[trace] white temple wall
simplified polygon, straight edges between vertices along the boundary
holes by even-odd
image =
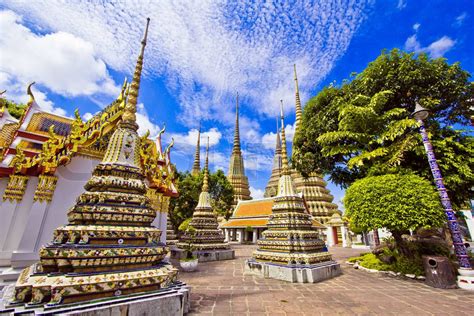
[[[42,246],[52,241],[54,229],[62,225],[67,224],[67,212],[70,207],[74,205],[76,199],[84,190],[84,186],[86,182],[90,177],[93,169],[99,162],[98,160],[77,156],[72,159],[70,164],[58,168],[55,174],[58,178],[57,184],[53,199],[50,203],[44,202],[38,202],[32,203],[31,209],[26,228],[17,243],[17,247],[13,251],[11,263],[13,267],[18,268],[27,266],[39,259],[38,252]],[[36,189],[36,184],[32,192],[25,194],[23,201],[33,201],[34,190]]]
[[[12,252],[17,249],[23,234],[29,232],[25,230],[30,216],[33,203],[33,198],[38,182],[38,178],[34,177],[30,177],[28,181],[24,197],[18,204],[16,201],[11,202],[2,200],[0,207],[1,220],[0,221],[0,266],[6,266],[10,265]]]

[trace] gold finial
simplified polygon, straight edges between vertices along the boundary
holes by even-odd
[[[298,131],[301,125],[302,119],[302,108],[300,98],[298,81],[297,76],[296,68],[296,64],[294,64],[294,70],[295,90],[296,88],[295,97],[296,101],[295,102],[296,122],[295,120],[295,133]]]
[[[161,137],[161,135],[165,132],[166,128],[166,124],[164,122],[163,127],[159,132],[157,137]]]
[[[151,18],[147,18],[147,23],[144,37],[141,43],[142,44],[141,49],[140,55],[138,57],[132,82],[130,86],[130,89],[127,100],[124,113],[122,115],[122,121],[129,121],[136,122],[137,101],[140,83],[143,64],[144,49],[145,49],[147,39],[149,23]]]
[[[127,77],[125,77],[124,80],[121,91],[117,99],[119,101],[121,101],[125,99],[125,97],[127,86]]]
[[[169,154],[169,153],[171,149],[174,145],[174,138],[172,137],[171,141],[165,150],[165,154]]]
[[[209,137],[207,137],[206,157],[205,161],[204,174],[203,187],[202,191],[204,192],[208,192],[209,190],[209,183],[208,185],[209,178],[208,165],[209,147]]]
[[[28,102],[27,103],[28,107],[29,105],[30,107],[35,100],[35,98],[33,94],[31,88],[33,84],[34,86],[35,82],[32,82],[28,85],[27,90],[27,94],[28,94],[30,98]]]
[[[281,174],[289,174],[288,160],[287,155],[286,139],[285,130],[284,120],[283,109],[283,102],[284,101],[280,100],[280,111],[281,123],[282,149],[282,161],[283,173]]]

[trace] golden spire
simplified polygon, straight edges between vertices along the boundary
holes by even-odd
[[[289,170],[287,152],[286,142],[285,129],[284,121],[283,108],[283,102],[284,101],[280,100],[281,104],[280,105],[281,128],[282,146],[282,166],[283,170],[282,174],[284,175],[288,175],[290,174]]]
[[[127,121],[136,122],[137,101],[140,83],[143,63],[144,50],[146,45],[149,23],[151,18],[147,18],[147,22],[144,37],[141,43],[142,44],[141,49],[140,55],[138,57],[134,73],[133,78],[127,100],[124,113],[122,115],[122,120]]]
[[[209,192],[209,183],[208,185],[209,179],[208,163],[209,149],[209,137],[207,137],[207,141],[206,154],[204,170],[204,176],[202,192]]]
[[[240,143],[239,124],[239,95],[237,92],[236,99],[236,109],[235,128],[233,144],[233,149],[232,153],[240,153]]]
[[[198,133],[196,149],[194,157],[194,160],[192,169],[191,174],[194,175],[194,176],[199,174],[201,170],[200,161],[200,146],[201,128],[201,123],[199,126]]]
[[[295,93],[296,100],[295,107],[296,114],[295,129],[295,133],[298,131],[301,125],[302,119],[302,110],[299,92],[299,88],[298,83],[296,68],[296,64],[294,64],[294,76],[296,92]]]

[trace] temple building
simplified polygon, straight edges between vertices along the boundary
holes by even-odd
[[[15,280],[24,267],[40,260],[39,249],[53,239],[54,229],[68,222],[68,215],[64,207],[74,205],[76,198],[84,192],[84,188],[94,169],[103,159],[112,136],[117,129],[126,109],[126,103],[134,87],[125,82],[121,92],[117,99],[87,121],[83,121],[77,110],[73,119],[49,113],[42,110],[36,102],[30,85],[28,89],[29,100],[24,113],[18,120],[9,115],[4,103],[0,103],[0,191],[2,220],[0,224],[0,289],[6,284]],[[153,225],[158,226],[160,231],[165,231],[167,214],[170,197],[178,195],[173,180],[173,172],[170,157],[171,145],[163,151],[161,145],[162,130],[155,141],[148,139],[147,135],[141,138],[144,167],[148,187],[147,194],[155,211]],[[166,234],[159,234],[162,243],[166,241]]]
[[[209,145],[209,140],[208,138],[204,171],[203,187],[199,197],[198,205],[193,213],[192,219],[189,224],[196,231],[185,231],[177,244],[178,249],[173,249],[171,253],[171,259],[176,260],[186,257],[186,248],[191,245],[193,254],[197,256],[200,262],[221,260],[234,259],[234,250],[230,249],[229,243],[225,241],[224,234],[218,227],[217,217],[212,208],[211,203],[211,196],[209,192],[209,172],[208,167]]]
[[[273,278],[292,282],[313,283],[339,275],[341,271],[338,263],[332,260],[331,254],[325,250],[325,243],[320,239],[317,230],[313,228],[312,216],[306,212],[304,201],[298,194],[292,178],[287,156],[285,131],[284,127],[283,106],[281,106],[282,144],[282,173],[279,180],[277,195],[274,199],[272,211],[267,224],[268,229],[262,233],[262,238],[257,241],[258,248],[253,254],[253,258],[246,261],[246,270],[252,273],[267,278]]]
[[[234,191],[234,205],[237,205],[238,201],[243,200],[249,200],[251,199],[248,179],[245,174],[244,163],[241,150],[240,144],[239,121],[239,104],[238,95],[237,93],[236,102],[236,112],[235,127],[232,153],[230,159],[230,163],[227,177],[229,181],[233,187]]]
[[[128,95],[117,125],[109,139],[101,162],[95,167],[92,175],[84,187],[85,191],[79,195],[74,206],[67,212],[68,224],[56,228],[51,242],[41,248],[39,252],[40,258],[39,262],[25,269],[21,274],[16,284],[11,305],[26,304],[39,309],[43,306],[51,312],[50,308],[78,302],[86,304],[97,299],[106,300],[130,294],[169,289],[168,297],[172,296],[181,301],[184,295],[176,288],[184,285],[176,282],[177,270],[163,260],[168,250],[160,240],[161,230],[152,226],[156,213],[154,208],[157,201],[158,192],[165,188],[165,183],[169,169],[158,168],[156,156],[153,151],[154,143],[145,136],[141,137],[137,134],[138,127],[136,120],[137,101],[149,22],[148,18],[145,34]],[[54,139],[53,147],[49,147],[52,154],[63,153],[59,158],[64,158],[69,148],[69,136],[59,142],[52,134],[47,143]],[[37,191],[41,188],[42,196],[47,196],[54,187],[48,179],[39,181],[40,185],[46,181],[47,186],[38,186]],[[31,168],[31,160],[24,158],[19,164],[18,170]],[[43,161],[41,165],[48,172],[52,166]],[[77,124],[71,132],[78,132]]]
[[[267,228],[269,217],[272,213],[272,208],[276,197],[267,198],[244,201],[239,201],[232,215],[227,222],[224,223],[219,227],[225,231],[226,240],[230,242],[247,243],[251,243],[256,244],[258,239],[262,238],[262,234]],[[312,219],[313,228],[318,230],[321,237],[327,230],[327,228],[316,220]],[[309,210],[305,206],[307,214],[309,214]]]
[[[228,241],[249,242],[253,242],[260,237],[261,233],[267,228],[266,224],[271,213],[271,200],[278,195],[278,185],[282,170],[282,150],[279,130],[277,121],[276,143],[271,175],[264,192],[264,199],[256,199],[249,201],[242,201],[238,203],[229,221],[220,226],[225,230]],[[341,214],[336,204],[332,202],[334,198],[326,187],[326,183],[321,175],[314,173],[310,174],[308,178],[304,178],[297,170],[290,168],[290,173],[297,192],[303,198],[305,207],[313,217],[314,221],[314,227],[321,229],[320,237],[327,241],[327,235],[330,234],[331,245],[342,245],[349,244],[343,241],[348,240],[348,232],[345,225],[341,226],[339,222],[329,221],[334,214]],[[298,81],[296,71],[296,66],[294,66],[296,122],[295,123],[295,135],[300,130],[302,118],[302,110],[299,92]],[[336,227],[339,238],[335,238],[333,234],[333,227]],[[280,127],[284,130],[284,125]],[[324,229],[327,225],[328,229]]]

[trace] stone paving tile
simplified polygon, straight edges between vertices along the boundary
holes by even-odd
[[[236,259],[217,262],[200,263],[198,271],[191,273],[180,273],[179,278],[191,286],[191,310],[189,315],[264,315],[271,316],[286,315],[290,316],[297,315],[415,315],[474,315],[474,293],[460,289],[448,290],[436,289],[426,286],[423,282],[389,277],[356,270],[344,263],[346,258],[360,254],[360,250],[337,248],[330,249],[335,260],[341,263],[343,274],[339,277],[314,284],[294,284],[271,279],[262,279],[255,276],[244,275],[244,261],[251,256],[254,246],[232,245],[236,252]]]

